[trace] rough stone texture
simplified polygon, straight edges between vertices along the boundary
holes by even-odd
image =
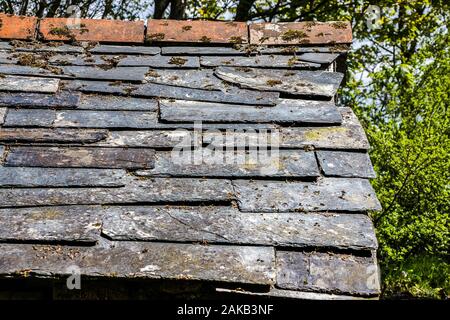
[[[0,108],[0,124],[1,126],[4,122],[5,117],[6,115],[7,109],[5,108]]]
[[[16,208],[0,209],[0,241],[56,241],[79,242],[95,243],[98,239],[100,235],[101,219],[101,206],[82,206],[74,207],[68,206],[66,207],[47,207],[25,208]]]
[[[339,108],[340,113],[341,112],[343,121],[341,126],[327,127],[293,127],[281,129],[281,145],[287,148],[292,148],[306,146],[313,146],[317,148],[330,149],[340,149],[367,150],[369,146],[366,136],[363,129],[359,123],[351,108]]]
[[[157,47],[141,46],[135,46],[113,45],[104,45],[100,44],[88,49],[89,52],[97,54],[128,54],[151,55],[155,55],[161,53],[161,48]]]
[[[233,246],[208,246],[196,244],[154,243],[125,242],[103,242],[93,247],[78,247],[37,245],[33,246],[20,244],[0,244],[0,251],[3,252],[0,268],[0,275],[12,277],[31,275],[39,277],[56,277],[66,276],[72,273],[70,267],[75,265],[79,267],[82,274],[88,276],[103,277],[196,280],[258,284],[273,284],[275,280],[274,259],[274,249],[269,247]]]
[[[95,144],[96,146],[115,147],[142,147],[163,148],[186,147],[195,146],[193,145],[201,146],[201,134],[194,134],[194,132],[185,130],[176,129],[174,130],[164,130],[136,131],[111,131],[109,135],[106,139]]]
[[[2,128],[0,131],[0,142],[32,143],[81,143],[91,143],[100,141],[106,139],[109,133],[105,130],[93,130],[87,129],[83,130],[75,129],[44,129],[22,128]]]
[[[63,73],[61,68],[57,67],[53,70],[49,70],[44,68],[33,66],[24,65],[4,64],[0,64],[0,73],[5,75],[22,76],[32,76],[32,78],[39,76],[39,77],[62,78],[67,79],[72,77]]]
[[[352,32],[350,22],[328,22],[324,23],[320,22],[287,22],[285,23],[253,23],[249,25],[250,41],[251,44],[278,45],[283,44],[331,44],[352,43]]]
[[[33,77],[13,76],[7,76],[0,77],[0,91],[11,91],[18,92],[16,91],[30,92],[34,92],[55,93],[58,89],[60,79],[54,79]]]
[[[156,55],[154,56],[129,56],[125,58],[120,60],[118,66],[147,66],[155,68],[178,68],[176,69],[185,68],[199,68],[200,66],[198,57],[172,57]]]
[[[339,54],[333,53],[325,53],[311,52],[309,53],[304,53],[298,56],[298,60],[305,61],[314,63],[325,64],[329,64],[336,60],[338,58]]]
[[[380,292],[380,287],[378,275],[378,268],[375,260],[371,257],[362,257],[346,254],[336,254],[313,252],[297,252],[277,251],[276,255],[277,267],[277,287],[284,289],[314,291],[319,291],[333,293],[357,295],[378,295]]]
[[[36,108],[76,108],[79,102],[80,98],[80,93],[75,93],[64,91],[53,94],[29,93],[0,93],[0,106],[9,107]]]
[[[323,178],[316,182],[285,182],[261,180],[237,180],[233,181],[240,210],[247,212],[267,212],[320,211],[333,211],[337,210],[346,211],[355,211],[380,210],[381,206],[376,197],[375,193],[368,180],[360,179],[330,178]]]
[[[150,176],[215,177],[319,177],[319,172],[314,153],[301,151],[285,151],[269,153],[265,151],[248,151],[242,150],[234,152],[227,152],[220,150],[200,149],[197,151],[192,151],[188,150],[181,150],[178,152],[157,152],[155,159],[155,165],[154,169],[148,170],[140,170],[136,172],[137,175]]]
[[[193,21],[187,20],[183,21],[171,20],[163,20],[149,19],[147,23],[147,41],[154,42],[180,42],[203,43],[244,43],[248,42],[248,37],[247,26],[245,22],[236,22],[232,21],[228,22],[210,21]]]
[[[117,20],[95,19],[80,19],[78,26],[71,18],[45,18],[40,21],[39,30],[45,40],[65,40],[88,41],[111,42],[136,43],[143,43],[144,39],[144,21],[125,21]]]
[[[203,142],[217,148],[229,146],[239,147],[246,146],[257,146],[258,142],[258,134],[260,130],[268,130],[268,132],[278,132],[278,138],[274,142],[281,148],[287,148],[292,149],[309,147],[313,147],[317,149],[332,149],[355,150],[367,150],[369,146],[365,133],[351,109],[339,107],[338,109],[342,116],[342,124],[338,126],[312,127],[281,127],[253,128],[249,127],[235,128],[235,130],[224,133],[214,130],[205,131],[203,134]],[[272,141],[269,141],[267,145],[272,146]]]
[[[130,97],[95,95],[82,95],[79,104],[77,105],[77,109],[96,110],[122,110],[145,111],[158,111],[158,104],[156,100],[148,99],[134,98]]]
[[[236,67],[253,67],[270,68],[305,69],[312,68],[312,69],[320,67],[321,64],[304,61],[301,59],[301,55],[299,58],[291,56],[284,56],[262,55],[263,56],[249,57],[245,57],[225,56],[219,57],[215,56],[205,57],[201,57],[200,64],[205,67],[231,66]]]
[[[5,161],[5,166],[51,167],[100,168],[115,168],[138,169],[148,169],[154,167],[154,150],[150,149],[140,150],[142,149],[108,148],[88,148],[74,147],[70,148],[64,147],[11,147]]]
[[[91,81],[83,80],[72,81],[64,82],[65,88],[92,93],[103,93],[127,95],[142,97],[161,97],[177,99],[190,100],[217,102],[234,103],[261,105],[274,105],[279,96],[277,92],[261,92],[249,90],[240,90],[236,89],[225,92],[213,90],[207,90],[193,89],[153,83],[149,83],[138,85],[114,83],[114,82]]]
[[[105,213],[102,228],[102,233],[114,240],[155,240],[185,242],[206,241],[210,243],[245,244],[270,245],[286,247],[320,247],[363,250],[377,249],[377,245],[371,220],[365,215],[332,214],[264,213],[243,213],[236,209],[228,207],[140,207],[112,207],[107,209]]]
[[[187,179],[175,178],[154,178],[152,179],[137,179],[128,183],[125,187],[121,188],[15,188],[0,188],[0,207],[25,206],[58,205],[97,204],[129,204],[142,202],[149,203],[178,203],[182,202],[191,203],[200,203],[209,202],[214,203],[229,202],[234,199],[233,189],[230,181],[221,179],[205,179],[191,178]]]
[[[9,50],[13,49],[19,52],[39,52],[62,53],[83,53],[85,48],[81,45],[75,45],[65,44],[61,42],[51,42],[47,43],[37,42],[33,43],[23,42],[15,43],[11,45],[5,42],[0,42],[0,48],[5,50]]]
[[[148,72],[146,78],[149,82],[174,86],[210,90],[221,90],[223,91],[232,90],[232,88],[226,86],[226,83],[216,77],[213,70],[202,69],[200,70],[184,70],[181,73],[179,70],[159,69],[153,69]]]
[[[190,122],[194,121],[215,122],[269,122],[290,124],[307,123],[341,123],[341,116],[334,103],[328,102],[304,100],[294,100],[280,99],[278,104],[274,107],[265,108],[263,107],[223,104],[177,100],[161,100],[160,105],[161,119],[171,122]]]
[[[107,187],[121,187],[125,185],[126,177],[126,172],[123,170],[99,169],[69,168],[53,168],[31,167],[0,167],[0,186],[3,187],[87,187],[89,186],[94,187],[98,186]]]
[[[339,73],[324,71],[290,71],[287,75],[285,71],[264,69],[249,68],[244,70],[238,68],[226,67],[220,67],[215,70],[215,75],[224,80],[238,85],[244,88],[248,88],[256,90],[271,91],[276,91],[289,94],[300,95],[323,96],[332,97],[336,92],[343,78],[343,74]]]
[[[78,79],[110,80],[119,81],[143,81],[146,73],[148,69],[144,67],[122,67],[114,68],[106,70],[96,67],[82,66],[64,66],[62,67],[64,74]]]
[[[356,177],[367,178],[375,178],[376,176],[369,157],[367,153],[360,153],[337,151],[318,151],[317,156],[321,168],[326,176]]]
[[[68,110],[64,111],[46,110],[37,110],[13,109],[8,112],[4,126],[31,127],[39,126],[37,127],[74,128],[157,128],[161,126],[157,123],[157,116],[156,112],[127,111],[106,111],[84,110]]]
[[[37,22],[38,19],[36,17],[16,16],[9,15],[0,13],[0,39],[17,39],[26,40],[33,39],[35,35]]]
[[[242,298],[248,296],[268,297],[275,298],[291,299],[306,300],[330,300],[334,301],[351,300],[377,300],[377,297],[362,297],[347,295],[325,293],[311,292],[304,291],[284,290],[271,287],[269,292],[258,292],[242,290],[236,290],[220,288],[216,288],[216,291],[220,293],[231,294],[236,298]]]

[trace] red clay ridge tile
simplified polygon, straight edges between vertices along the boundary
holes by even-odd
[[[35,35],[37,21],[37,17],[16,16],[4,14],[0,14],[0,39],[16,39],[23,40],[34,39]]]
[[[161,20],[149,19],[147,26],[147,40],[151,42],[175,42],[198,43],[248,43],[247,23],[243,22],[208,21],[194,20]]]
[[[45,40],[61,40],[65,41],[69,40],[82,41],[112,42],[135,43],[143,43],[144,39],[144,21],[103,20],[95,19],[80,19],[78,25],[73,24],[74,19],[60,18],[47,18],[40,21],[40,25],[39,29],[42,35]]]
[[[352,32],[350,22],[314,22],[298,22],[276,23],[255,23],[250,25],[250,43],[253,44],[280,45],[315,44],[343,44],[352,42]]]

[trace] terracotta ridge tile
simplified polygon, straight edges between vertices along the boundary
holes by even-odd
[[[231,21],[189,20],[148,19],[146,27],[143,20],[131,21],[100,19],[81,19],[77,20],[68,18],[42,18],[0,14],[0,39],[35,40],[38,33],[43,40],[76,41],[91,41],[108,43],[133,43],[156,42],[233,44],[246,43],[262,45],[306,45],[310,44],[319,45],[350,44],[352,40],[352,31],[350,22],[339,21],[323,22],[306,21],[302,22],[262,23],[251,23]]]

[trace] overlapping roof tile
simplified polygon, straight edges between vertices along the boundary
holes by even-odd
[[[294,298],[339,298],[377,297],[379,290],[375,232],[367,212],[381,208],[368,179],[375,176],[367,152],[369,145],[360,123],[350,108],[336,105],[336,95],[344,75],[335,71],[338,58],[346,53],[352,37],[349,23],[337,22],[324,23],[252,24],[229,22],[149,20],[145,28],[144,22],[124,22],[108,20],[82,20],[78,30],[63,19],[38,19],[0,15],[0,44],[0,241],[0,276],[10,278],[24,277],[59,278],[67,276],[69,266],[77,265],[83,276],[108,279],[129,278],[176,280],[211,283],[215,291]],[[268,148],[272,151],[268,162],[263,159]]]

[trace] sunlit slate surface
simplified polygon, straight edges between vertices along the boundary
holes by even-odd
[[[207,284],[223,291],[303,299],[373,298],[379,295],[378,270],[374,253],[378,245],[368,211],[381,208],[368,179],[375,176],[367,151],[369,147],[364,131],[350,108],[335,105],[335,96],[344,75],[335,71],[336,59],[346,52],[330,46],[273,47],[223,44],[178,46],[138,45],[35,44],[19,45],[0,41],[0,152],[0,277],[21,277],[58,278],[66,276],[69,265],[77,265],[83,274],[113,281],[117,278],[139,278]],[[275,153],[266,160],[264,145]]]

